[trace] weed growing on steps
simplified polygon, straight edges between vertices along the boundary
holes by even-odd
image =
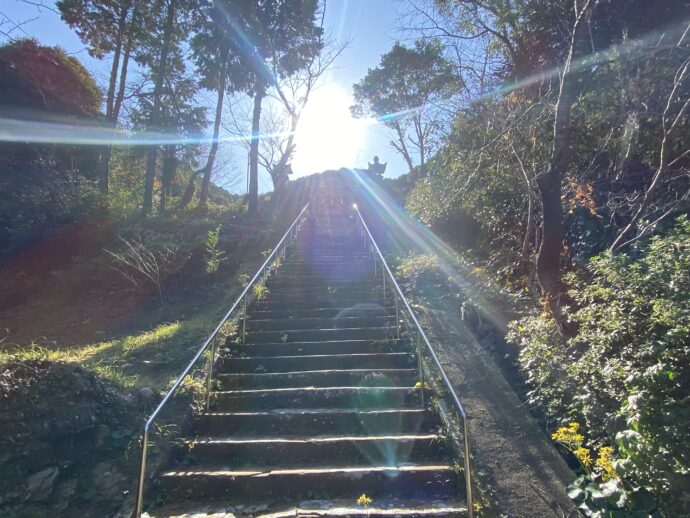
[[[256,300],[259,301],[266,299],[270,292],[266,286],[263,282],[253,285],[253,293]]]
[[[364,493],[362,493],[358,498],[356,502],[359,506],[367,508],[368,507],[373,503],[373,499]]]

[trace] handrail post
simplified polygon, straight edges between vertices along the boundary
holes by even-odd
[[[463,426],[464,466],[464,474],[466,489],[466,496],[468,504],[468,518],[473,518],[473,502],[472,485],[470,464],[469,441],[469,428],[466,416],[463,416]]]
[[[147,459],[148,433],[148,421],[144,428],[144,432],[142,438],[142,445],[140,469],[137,491],[137,498],[135,512],[135,518],[140,518],[142,513],[143,503],[143,496],[145,479],[145,475]]]
[[[386,274],[384,269],[382,267],[383,290],[383,298],[385,304],[386,296]]]
[[[395,295],[395,311],[396,325],[396,329],[397,339],[401,338],[400,337],[400,326],[399,305],[399,299],[397,293]]]
[[[423,368],[422,353],[422,346],[421,334],[418,329],[417,336],[417,347],[418,367],[421,385],[421,398],[422,408],[425,404],[424,389],[425,391],[425,380]]]
[[[247,306],[247,295],[245,294],[243,301],[243,309],[242,330],[242,345],[245,345],[246,341],[246,328]]]
[[[209,366],[206,385],[206,396],[205,407],[208,412],[210,405],[210,397],[212,381],[214,361],[215,357],[216,341],[214,338],[211,345],[211,353],[209,362]]]

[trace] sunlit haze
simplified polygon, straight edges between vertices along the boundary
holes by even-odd
[[[332,83],[324,86],[314,92],[301,118],[296,134],[296,152],[292,165],[296,177],[330,169],[338,169],[344,166],[354,166],[367,158],[363,156],[365,138],[371,124],[370,120],[355,119],[350,115],[349,107],[352,103],[351,95],[340,86]]]

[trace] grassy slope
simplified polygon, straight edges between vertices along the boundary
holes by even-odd
[[[81,430],[78,441],[83,441],[84,456],[61,456],[57,450],[50,458],[37,457],[41,440],[28,436],[26,452],[0,459],[0,469],[15,475],[3,483],[16,484],[12,491],[24,492],[29,476],[47,467],[75,464],[60,472],[49,499],[21,503],[21,495],[0,504],[12,506],[11,516],[66,516],[78,509],[81,516],[110,516],[132,493],[139,437],[144,417],[189,361],[243,287],[248,275],[263,261],[262,251],[272,248],[292,214],[263,214],[249,225],[243,214],[225,211],[203,217],[188,215],[125,224],[103,223],[69,227],[5,265],[0,275],[0,284],[6,287],[0,295],[0,321],[7,334],[0,342],[0,374],[7,374],[9,382],[0,375],[0,388],[7,388],[10,397],[31,400],[37,393],[46,407],[43,413],[17,411],[15,418],[0,422],[0,428],[61,426],[66,431],[52,449],[61,450],[63,442],[76,440],[68,422],[60,422],[63,411],[50,412],[51,390],[62,393],[53,406],[99,406],[82,393],[69,394],[70,383],[47,390],[40,380],[27,383],[15,377],[25,366],[49,369],[44,362],[75,362],[130,400],[131,410],[118,421],[96,424],[86,436]],[[139,235],[152,246],[170,246],[176,253],[166,268],[164,287],[167,303],[163,307],[153,285],[135,286],[114,270],[112,258],[103,250],[121,247],[118,235]],[[226,258],[216,273],[207,274],[205,262],[205,239],[208,231],[222,224],[219,246]],[[114,474],[114,493],[105,496],[98,484],[103,477],[95,472],[101,462],[109,462]],[[57,508],[67,502],[61,491],[76,479],[79,490],[71,497],[66,511]],[[183,416],[189,407],[187,397],[172,410]],[[136,389],[151,387],[155,396],[142,399]],[[104,444],[103,433],[113,435]],[[157,446],[153,448],[152,455],[159,458]],[[77,381],[85,376],[74,370]],[[198,388],[199,376],[190,388]],[[170,433],[161,427],[157,432]]]

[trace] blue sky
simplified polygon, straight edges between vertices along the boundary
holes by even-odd
[[[354,121],[349,115],[348,109],[352,101],[352,84],[360,80],[370,68],[376,66],[382,54],[390,48],[396,39],[395,25],[401,2],[394,0],[330,0],[327,5],[326,28],[336,39],[351,39],[351,43],[335,64],[333,69],[313,95],[301,121],[297,136],[297,147],[293,165],[296,177],[322,171],[329,168],[350,167],[365,167],[374,155],[379,155],[382,162],[388,162],[386,177],[394,177],[406,172],[406,164],[388,145],[389,138],[385,129],[372,121]],[[79,58],[102,85],[106,83],[109,63],[91,58],[75,33],[50,9],[39,9],[15,0],[0,0],[0,20],[3,15],[14,20],[27,20],[22,29],[25,35],[34,37],[44,44],[61,46]],[[234,186],[233,190],[243,191],[246,166],[246,153],[238,146],[226,148],[228,166],[233,172],[224,176],[228,187]],[[265,172],[259,182],[262,190],[270,189],[270,179]],[[46,0],[45,5],[52,6],[51,0]],[[13,36],[21,36],[16,31]]]

